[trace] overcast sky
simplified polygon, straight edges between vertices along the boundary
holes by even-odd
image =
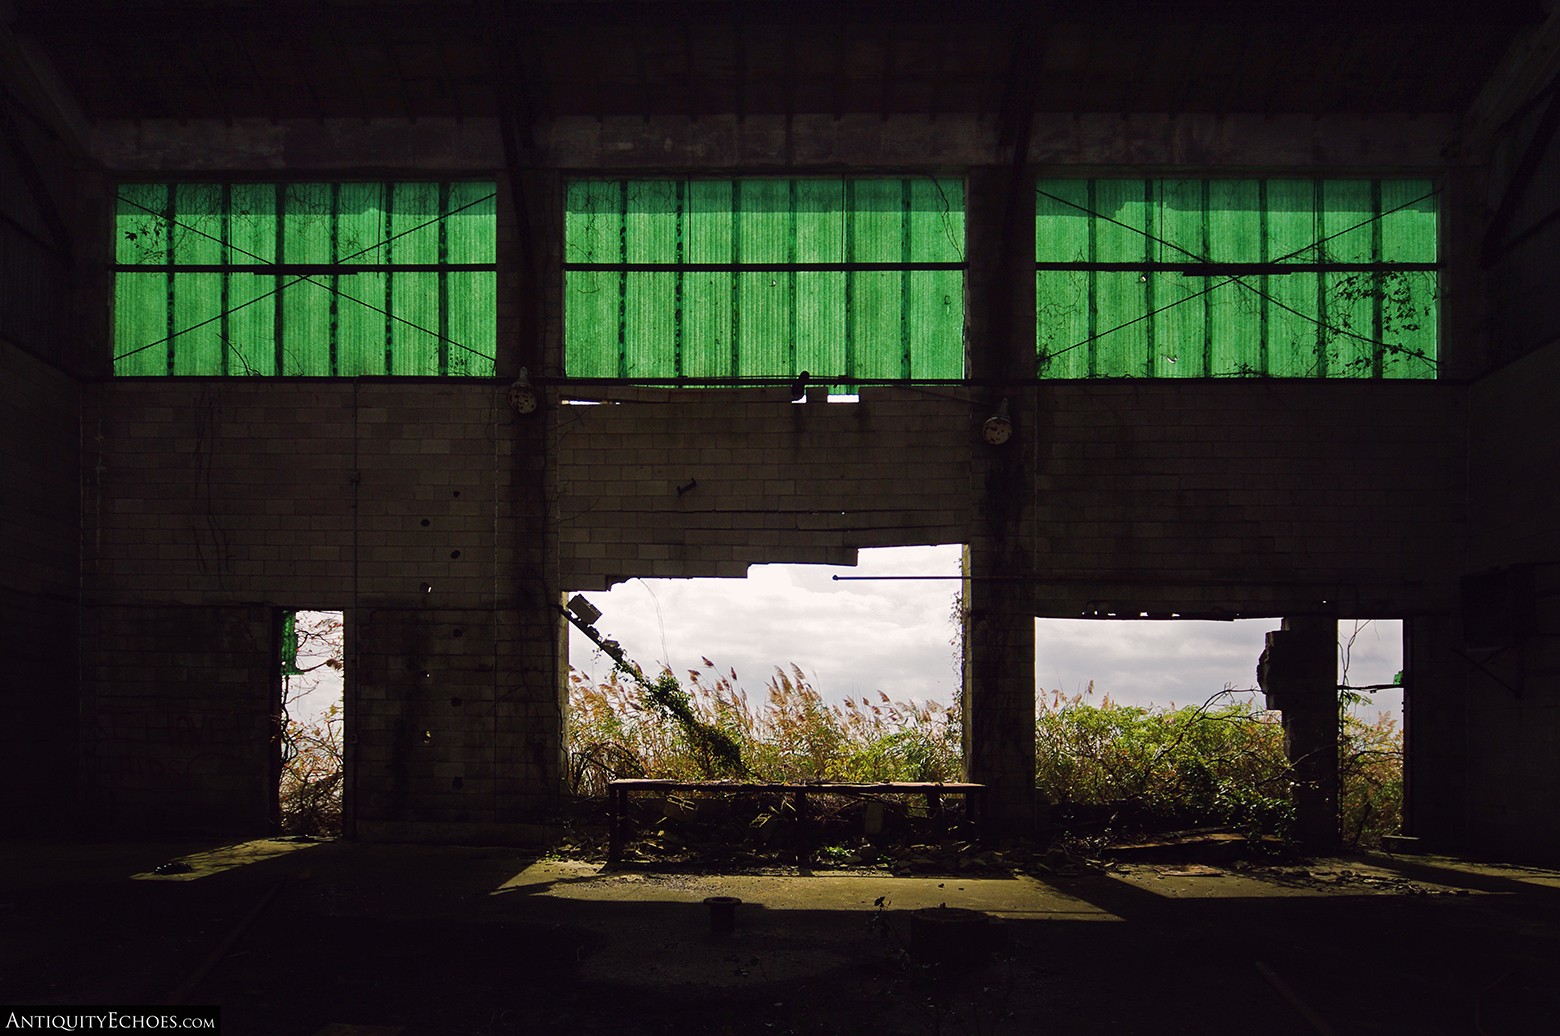
[[[828,701],[883,691],[894,698],[933,699],[947,704],[957,693],[951,612],[959,581],[833,581],[831,576],[914,575],[958,576],[960,547],[949,546],[861,550],[857,567],[753,565],[746,579],[637,580],[585,595],[603,614],[596,627],[648,670],[668,666],[682,679],[707,656],[723,671],[733,668],[749,696],[758,700],[776,666],[798,665]],[[1107,694],[1118,703],[1161,706],[1199,704],[1224,687],[1251,688],[1266,631],[1278,628],[1277,618],[1228,622],[1079,620],[1041,620],[1037,624],[1036,674],[1040,689],[1078,695],[1093,681],[1095,701]],[[1350,683],[1389,683],[1401,666],[1401,623],[1376,621],[1362,629],[1351,652]],[[612,665],[583,635],[571,630],[571,665],[597,678],[605,677]],[[1377,694],[1375,708],[1400,712],[1399,692]]]

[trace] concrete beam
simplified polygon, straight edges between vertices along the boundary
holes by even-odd
[[[1556,5],[1543,24],[1519,34],[1463,117],[1463,145],[1470,155],[1486,161],[1500,131],[1513,116],[1560,73],[1560,5]]]
[[[0,25],[0,69],[4,70],[4,80],[28,108],[41,119],[76,157],[84,156],[90,150],[88,122],[78,103],[43,52],[29,38],[15,34],[5,25]],[[11,4],[5,3],[0,9],[0,21],[9,24],[16,16]]]
[[[186,120],[102,121],[92,127],[90,141],[91,154],[110,170],[125,172],[200,171],[327,171],[343,174],[361,170],[396,170],[494,174],[505,166],[498,119],[485,118],[466,119],[428,118],[411,121],[403,119],[247,120]]]
[[[996,119],[969,115],[899,116],[806,114],[791,116],[713,116],[697,119],[654,117],[565,118],[539,126],[536,163],[578,169],[783,169],[834,170],[841,167],[934,169],[1005,165],[1011,157],[999,146]],[[1075,167],[1097,171],[1147,167],[1251,169],[1298,171],[1346,168],[1386,172],[1446,166],[1445,149],[1457,130],[1451,116],[1363,116],[1162,114],[1040,113],[1034,116],[1028,152],[1030,167]]]
[[[691,170],[836,172],[840,169],[940,170],[1011,164],[1010,149],[998,146],[996,119],[968,115],[916,116],[802,114],[737,116],[562,118],[535,126],[537,148],[519,155],[520,167],[615,171]],[[1304,172],[1352,170],[1387,173],[1433,169],[1449,164],[1443,153],[1458,131],[1453,116],[1301,116],[1038,113],[1033,119],[1028,163],[1041,174],[1140,172],[1146,167]],[[498,119],[236,120],[116,120],[97,123],[90,131],[90,152],[109,169],[131,172],[174,170],[364,170],[384,168],[495,172],[506,165]]]

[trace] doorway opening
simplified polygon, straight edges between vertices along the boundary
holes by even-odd
[[[281,613],[280,692],[276,731],[278,749],[277,824],[282,834],[337,838],[342,832],[346,780],[345,733],[345,699],[346,653],[344,612],[337,611],[296,610]]]
[[[600,614],[593,624],[603,638],[616,642],[649,681],[671,672],[700,715],[744,741],[744,758],[763,780],[843,780],[848,773],[879,780],[959,781],[961,776],[959,633],[955,619],[962,546],[956,545],[861,549],[856,566],[753,565],[746,579],[637,579],[583,595]],[[614,776],[699,776],[699,760],[677,756],[681,738],[674,723],[645,708],[640,689],[586,634],[570,629],[569,780],[580,794],[598,792]]]
[[[1279,717],[1257,688],[1255,671],[1268,631],[1279,629],[1281,619],[1269,618],[1228,621],[1170,620],[1037,619],[1036,624],[1037,724],[1036,733],[1037,788],[1060,821],[1076,819],[1085,831],[1123,814],[1123,802],[1146,812],[1143,824],[1223,824],[1243,832],[1283,833],[1291,818],[1291,774]],[[1345,843],[1371,845],[1400,829],[1402,804],[1402,622],[1393,618],[1338,621],[1339,830]]]

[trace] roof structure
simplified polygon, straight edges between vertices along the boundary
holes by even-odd
[[[12,32],[41,44],[90,119],[208,118],[236,119],[481,117],[512,104],[523,122],[566,116],[835,113],[1016,115],[1026,107],[1038,112],[1411,113],[1463,111],[1519,29],[1541,23],[1544,12],[1532,0],[1492,0],[1458,10],[1455,24],[1440,15],[1441,7],[1388,0],[1278,0],[1271,2],[1128,0],[1081,4],[922,0],[764,3],[681,0],[515,2],[396,0],[15,0]]]

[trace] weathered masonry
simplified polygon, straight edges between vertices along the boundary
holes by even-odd
[[[1409,831],[1432,845],[1560,860],[1560,712],[1555,393],[1560,337],[1548,279],[1560,250],[1559,22],[1532,4],[1494,1],[1447,20],[1394,2],[1017,4],[364,3],[276,10],[267,4],[15,0],[0,31],[0,356],[6,820],[134,830],[264,832],[275,793],[270,744],[282,613],[299,607],[343,610],[348,630],[348,831],[358,839],[513,840],[536,836],[561,792],[566,715],[561,595],[639,576],[742,576],[754,562],[852,562],[863,546],[967,544],[966,777],[989,785],[992,822],[1013,834],[1044,821],[1033,794],[1034,617],[1270,617],[1299,633],[1339,616],[1407,619]],[[537,405],[511,406],[507,389],[523,376]]]

